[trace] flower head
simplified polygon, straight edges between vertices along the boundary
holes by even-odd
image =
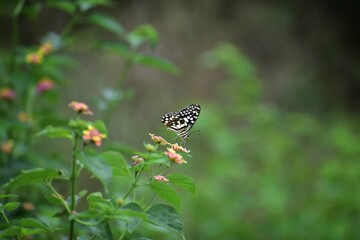
[[[171,148],[176,151],[181,151],[187,153],[191,152],[189,151],[191,150],[188,150],[185,148],[181,146],[176,143],[175,144],[171,144]]]
[[[8,87],[2,87],[4,88],[0,88],[0,99],[9,100],[14,100],[16,96],[15,91]]]
[[[165,139],[160,136],[157,136],[153,134],[149,133],[149,136],[150,134],[152,140],[156,143],[160,145],[165,145],[169,144]]]
[[[144,158],[143,158],[138,155],[134,155],[133,157],[132,155],[132,160],[134,160],[134,162],[131,166],[133,167],[143,162],[144,162]]]
[[[97,146],[101,146],[102,140],[103,138],[104,140],[107,136],[104,134],[100,133],[97,129],[90,125],[89,125],[87,130],[85,130],[83,131],[83,135],[82,137],[85,144],[88,143],[93,143]]]
[[[175,163],[180,164],[187,163],[180,154],[177,154],[175,150],[171,148],[167,148],[167,151],[165,153],[170,160]]]
[[[158,175],[154,176],[154,179],[158,181],[166,182],[170,182],[168,181],[170,180],[165,177],[161,175]]]
[[[43,54],[37,52],[33,52],[28,54],[27,54],[25,58],[26,63],[37,64],[41,64],[43,60]]]
[[[36,86],[36,90],[39,94],[40,93],[53,89],[55,86],[55,85],[54,81],[49,78],[45,77],[46,78],[42,78],[37,84]]]
[[[46,55],[52,52],[53,48],[53,46],[51,42],[44,42],[40,47],[38,50],[38,54],[45,55]]]
[[[89,108],[85,103],[73,101],[74,102],[72,102],[67,106],[71,107],[71,108],[79,113],[86,115],[91,115],[93,114],[91,110]]]
[[[29,211],[33,211],[35,208],[34,204],[31,202],[23,202],[22,206],[24,210]]]
[[[0,148],[1,152],[5,153],[6,154],[10,154],[12,152],[14,145],[14,141],[10,139],[5,142],[1,144]]]

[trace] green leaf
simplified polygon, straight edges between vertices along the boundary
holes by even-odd
[[[183,225],[182,221],[177,213],[175,209],[170,206],[163,204],[159,204],[152,206],[147,212],[147,213],[149,217],[149,222],[156,225],[176,232],[184,239],[185,239],[184,234]]]
[[[46,3],[47,7],[59,9],[66,12],[70,14],[73,14],[76,10],[76,3],[73,1],[61,1],[56,0],[52,1],[47,1]]]
[[[197,195],[197,192],[194,180],[189,176],[182,174],[174,173],[172,173],[166,176],[170,181],[173,184],[194,194],[195,195]]]
[[[147,217],[145,213],[144,213],[139,205],[133,202],[123,206],[115,211],[110,217],[114,219],[120,220],[120,225],[122,225],[122,228],[131,233],[140,225],[142,221],[147,220]]]
[[[18,208],[20,204],[20,202],[9,202],[4,205],[4,209],[5,209],[10,212]]]
[[[37,219],[33,218],[24,218],[20,220],[20,226],[23,227],[27,227],[31,228],[42,229],[48,231],[52,231],[50,227],[48,225],[41,221]]]
[[[165,154],[161,153],[154,153],[150,154],[150,156],[148,153],[144,154],[140,153],[139,155],[145,158],[149,155],[147,159],[145,163],[145,164],[149,165],[156,164],[163,164],[167,166],[171,166],[171,162],[170,161],[166,156]]]
[[[88,21],[89,21],[108,31],[109,31],[119,36],[122,36],[124,33],[124,29],[121,24],[113,18],[107,15],[95,13],[88,17]]]
[[[112,174],[115,176],[123,176],[130,177],[130,174],[129,167],[126,162],[124,158],[120,153],[113,151],[108,151],[101,154],[102,157],[109,166],[110,166],[112,170]]]
[[[176,192],[168,183],[157,181],[152,181],[149,185],[150,189],[155,193],[162,199],[173,206],[175,209],[179,209],[180,207],[180,200]]]
[[[0,194],[0,199],[3,198],[17,198],[18,196],[14,194]]]
[[[113,239],[113,235],[112,233],[108,222],[104,222],[96,226],[92,227],[90,227],[90,231],[96,236],[100,239],[108,240],[112,240]]]
[[[45,136],[51,138],[66,138],[71,140],[72,142],[73,138],[74,138],[71,130],[67,128],[61,127],[57,127],[49,126],[44,129],[36,134],[36,136]]]
[[[130,240],[151,240],[153,239],[142,237],[135,237],[133,238],[128,239]]]
[[[137,48],[144,42],[149,42],[152,49],[154,49],[157,45],[159,37],[158,38],[158,33],[154,27],[148,24],[144,24],[146,25],[141,25],[137,27],[132,31],[128,34],[127,38],[132,47],[136,49]]]
[[[92,8],[101,5],[110,5],[111,1],[107,0],[77,0],[78,5],[81,12],[83,12],[87,11]]]
[[[50,169],[37,168],[29,170],[25,170],[15,178],[11,180],[2,187],[6,190],[10,189],[14,189],[21,186],[26,185],[33,183],[39,182],[45,179],[55,179],[64,178],[60,173],[59,171],[55,169]]]
[[[105,199],[103,198],[102,193],[98,192],[94,192],[94,193],[89,194],[87,198],[89,205],[89,209],[90,211],[105,212],[112,212],[113,207],[110,201],[111,200]]]
[[[22,228],[17,226],[10,226],[10,227],[0,231],[0,239],[4,237],[17,236],[21,236],[22,234]]]
[[[178,67],[169,61],[168,60],[149,55],[140,54],[135,57],[134,62],[145,66],[161,70],[161,71],[175,75],[180,75],[181,71]]]
[[[82,152],[80,153],[79,157],[87,169],[102,183],[106,193],[107,191],[108,193],[108,188],[112,178],[112,171],[111,169],[106,163],[100,154],[97,153],[93,150],[89,149]]]

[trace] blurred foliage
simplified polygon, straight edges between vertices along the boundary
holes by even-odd
[[[224,43],[203,55],[202,61],[207,68],[219,68],[227,72],[227,79],[219,85],[219,97],[222,102],[212,101],[202,105],[203,111],[197,126],[204,133],[202,144],[197,151],[201,151],[203,160],[198,163],[192,175],[196,177],[200,197],[186,206],[186,229],[189,239],[352,239],[359,234],[360,192],[357,188],[357,183],[360,179],[359,170],[360,140],[357,133],[356,122],[343,117],[328,120],[320,119],[304,114],[287,112],[261,100],[261,85],[256,75],[256,66],[250,62],[246,56],[230,44]]]

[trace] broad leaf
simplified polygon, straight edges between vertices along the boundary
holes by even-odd
[[[62,127],[57,127],[49,126],[44,129],[36,134],[36,136],[45,136],[51,138],[66,138],[72,140],[74,139],[72,132],[70,129]]]
[[[170,62],[170,61],[153,56],[149,55],[140,55],[140,54],[134,59],[135,63],[143,65],[149,67],[161,70],[161,71],[175,75],[180,75],[181,71],[177,66]]]
[[[130,47],[122,43],[114,42],[105,42],[107,43],[103,43],[102,46],[105,50],[111,51],[111,52],[116,54],[124,58],[125,59],[131,60],[137,56],[137,53],[128,48]]]
[[[156,164],[163,164],[167,166],[171,166],[171,163],[167,156],[165,154],[153,153],[149,155],[147,152],[146,154],[142,154],[142,156],[147,157],[145,164],[149,165]]]
[[[24,218],[20,220],[20,226],[23,227],[31,228],[42,229],[48,231],[52,231],[50,227],[48,225],[41,221],[37,219],[33,218]]]
[[[157,181],[152,181],[149,185],[150,189],[155,193],[162,199],[173,206],[174,208],[178,210],[180,207],[180,201],[179,197],[176,192],[168,183]]]
[[[92,150],[87,150],[85,151],[80,153],[80,158],[82,162],[89,171],[103,184],[106,193],[107,191],[108,193],[108,188],[112,178],[112,172],[111,168],[107,165],[105,161],[100,154],[99,154]]]
[[[5,238],[3,237],[17,236],[21,236],[22,234],[22,228],[17,226],[10,226],[10,227],[0,231],[0,239]]]
[[[110,166],[112,170],[112,174],[115,176],[123,176],[130,177],[130,174],[129,167],[126,162],[124,158],[120,153],[113,151],[108,151],[101,154],[102,157],[109,166]]]
[[[36,168],[29,170],[25,170],[14,179],[10,180],[10,182],[9,182],[3,186],[5,190],[12,189],[25,185],[27,185],[33,183],[39,182],[45,179],[54,179],[65,178],[59,173],[61,172],[55,169],[50,169]]]
[[[65,1],[51,0],[53,1],[48,1],[47,0],[46,5],[51,8],[56,8],[66,12],[70,14],[73,14],[76,10],[76,3],[71,1]]]
[[[108,31],[109,31],[119,36],[122,36],[124,33],[124,29],[120,23],[111,17],[107,15],[96,13],[95,13],[88,17],[88,21],[89,21]]]
[[[166,176],[170,181],[173,184],[190,192],[194,194],[195,195],[197,195],[197,192],[194,180],[189,176],[182,174],[174,173],[172,173]]]
[[[96,226],[92,227],[90,227],[90,231],[96,236],[100,239],[107,240],[111,240],[113,239],[113,235],[112,233],[108,222],[104,222]]]
[[[158,38],[158,33],[154,27],[148,24],[144,24],[146,25],[141,25],[137,27],[132,31],[128,34],[127,38],[132,47],[136,49],[137,48],[144,42],[149,42],[150,45],[153,50],[156,46],[158,42],[159,36]]]
[[[177,213],[175,209],[170,206],[163,204],[159,204],[152,206],[147,212],[149,219],[148,221],[156,225],[176,232],[184,239],[185,239],[184,234],[183,225],[182,221]]]
[[[121,220],[120,223],[123,226],[121,227],[130,233],[131,233],[140,225],[142,221],[146,220],[147,218],[146,214],[144,213],[139,205],[135,203],[130,203],[128,204],[123,206],[119,209],[117,209],[111,217],[115,219]]]
[[[18,208],[20,204],[20,202],[9,202],[4,205],[4,209],[5,209],[9,212],[10,212]]]

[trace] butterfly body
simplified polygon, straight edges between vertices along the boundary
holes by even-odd
[[[194,104],[192,104],[177,112],[171,112],[163,115],[161,121],[165,124],[163,125],[168,126],[168,130],[174,131],[183,140],[189,137],[189,131],[195,123],[200,114],[201,109],[200,105]]]

